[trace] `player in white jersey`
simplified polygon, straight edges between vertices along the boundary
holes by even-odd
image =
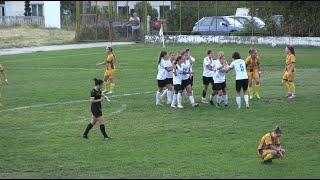
[[[172,88],[169,84],[168,86],[167,77],[167,73],[171,71],[172,71],[173,68],[171,66],[168,62],[169,57],[167,52],[165,51],[161,51],[158,61],[158,73],[156,78],[158,82],[158,89],[156,93],[156,105],[163,105],[161,102],[161,95],[164,87],[167,86],[168,90],[172,90]]]
[[[178,56],[175,61],[174,63],[173,72],[173,79],[174,91],[173,99],[171,105],[172,108],[183,108],[182,103],[182,86],[181,88],[182,80],[183,71],[182,62],[182,57],[180,56]]]
[[[226,90],[226,78],[225,78],[227,67],[228,69],[228,64],[223,52],[219,52],[219,59],[215,61],[214,62],[214,68],[215,72],[214,77],[214,82],[215,88],[217,92],[216,102],[217,106],[220,106],[221,102],[223,101],[226,108],[228,105],[228,96]]]
[[[193,72],[193,68],[192,68],[195,63],[195,58],[191,56],[190,49],[186,49],[186,51],[188,55],[188,59],[190,63],[190,72]],[[193,80],[194,74],[191,74],[190,77],[190,83],[193,88]],[[193,92],[192,93],[193,95]]]
[[[207,53],[207,57],[204,58],[203,63],[203,82],[204,88],[202,94],[202,98],[201,102],[204,103],[209,103],[206,100],[206,95],[209,83],[210,84],[211,84],[213,88],[213,81],[212,83],[213,77],[213,71],[212,64],[214,57],[214,52],[212,50],[208,50]]]
[[[247,109],[249,108],[249,99],[247,90],[248,88],[248,76],[246,70],[246,65],[244,60],[242,60],[240,55],[238,52],[234,52],[232,56],[233,60],[233,61],[228,68],[227,72],[231,70],[231,69],[235,69],[236,75],[236,93],[237,91],[236,98],[236,102],[239,110],[241,107],[241,98],[240,93],[242,88],[243,91],[245,104]]]
[[[163,98],[166,94],[167,96],[167,104],[171,104],[171,103],[173,96],[173,71],[169,71],[168,73],[167,71],[166,77],[167,85],[167,89],[163,91],[163,93],[161,95],[161,103],[163,103]],[[173,70],[173,64],[175,60],[174,54],[171,51],[169,54],[169,59],[165,61],[166,65],[167,66],[171,67]]]
[[[199,105],[199,104],[195,102],[194,97],[192,93],[192,87],[190,83],[190,74],[193,74],[193,72],[190,72],[190,62],[188,61],[186,61],[188,57],[187,53],[185,51],[181,53],[182,63],[183,71],[182,80],[181,87],[182,85],[182,90],[186,90],[188,97],[189,95],[190,104],[194,107],[200,106]]]

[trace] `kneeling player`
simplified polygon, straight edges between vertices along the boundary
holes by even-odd
[[[280,143],[280,138],[282,133],[279,127],[275,127],[277,128],[273,131],[264,135],[262,138],[258,147],[258,154],[262,160],[262,163],[272,162],[272,159],[276,159],[279,158],[283,159],[284,157],[285,150],[281,144]]]

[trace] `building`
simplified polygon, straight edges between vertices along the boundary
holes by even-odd
[[[60,1],[30,1],[31,15],[31,16],[36,17],[43,17],[44,19],[44,26],[48,28],[61,28],[60,19]],[[7,19],[2,19],[1,23],[11,24],[15,24],[14,19],[9,19],[9,17],[22,17],[24,16],[25,1],[0,1],[0,17],[8,17]],[[18,21],[21,22],[21,19]],[[12,22],[8,23],[8,21]]]
[[[171,9],[173,1],[147,1],[152,7],[153,8],[157,10],[158,14],[158,19],[165,19],[164,11],[165,12]],[[129,12],[129,14],[132,14],[134,10],[134,6],[141,1],[113,1],[114,4],[113,4],[116,8],[116,13],[118,14],[124,10],[125,9],[126,9],[125,12]],[[95,6],[95,5],[101,8],[101,7],[105,7],[109,6],[109,1],[90,1],[90,3],[83,1],[84,5],[83,7],[90,6]]]

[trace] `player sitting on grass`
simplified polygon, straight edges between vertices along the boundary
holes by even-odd
[[[4,67],[0,64],[0,74],[1,72],[0,81],[0,107],[2,107],[2,102],[1,104],[2,98],[2,92],[4,85],[4,83],[8,83],[8,80],[4,71]]]
[[[280,143],[280,138],[282,133],[279,127],[277,126],[275,130],[269,133],[265,134],[262,138],[258,147],[258,154],[261,158],[262,159],[262,163],[265,163],[272,162],[272,159],[280,158],[283,159],[284,157],[285,150],[281,144]]]

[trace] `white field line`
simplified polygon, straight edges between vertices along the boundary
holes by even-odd
[[[23,61],[38,60],[53,59],[63,57],[68,57],[81,56],[94,55],[98,54],[102,54],[105,52],[98,52],[96,53],[89,53],[77,54],[73,54],[58,56],[41,57],[29,58],[23,58],[11,60],[3,61],[2,62],[0,61],[2,63],[14,62],[19,61]],[[143,48],[131,49],[119,51],[116,51],[116,53],[127,52],[142,50],[150,49],[154,48],[158,48],[156,47],[145,47]]]
[[[75,121],[65,120],[67,121],[53,123],[39,124],[33,125],[32,128],[38,128],[52,126],[62,125],[71,124],[79,124],[87,122],[90,122],[91,118],[86,117],[82,117],[81,119]],[[107,118],[111,117],[113,115],[118,114],[126,110],[127,106],[126,104],[122,104],[120,108],[117,110],[110,113],[105,113],[107,114],[106,117]],[[14,130],[20,130],[25,128],[16,127],[15,128],[7,129],[5,128],[0,130],[7,130],[9,131]]]
[[[18,70],[78,70],[91,71],[89,70],[101,71],[101,69],[93,68],[50,68],[34,67],[16,67],[12,68],[10,67],[6,67],[7,69]]]
[[[72,101],[68,101],[60,102],[53,103],[41,104],[26,106],[18,107],[9,109],[1,110],[0,113],[3,112],[17,111],[26,109],[35,108],[40,108],[48,106],[59,105],[73,104],[78,103],[85,102],[89,102],[89,100],[76,100]],[[154,91],[147,91],[149,92],[135,93],[119,95],[114,95],[108,97],[110,98],[122,97],[129,96],[145,94],[149,94],[153,92]]]

